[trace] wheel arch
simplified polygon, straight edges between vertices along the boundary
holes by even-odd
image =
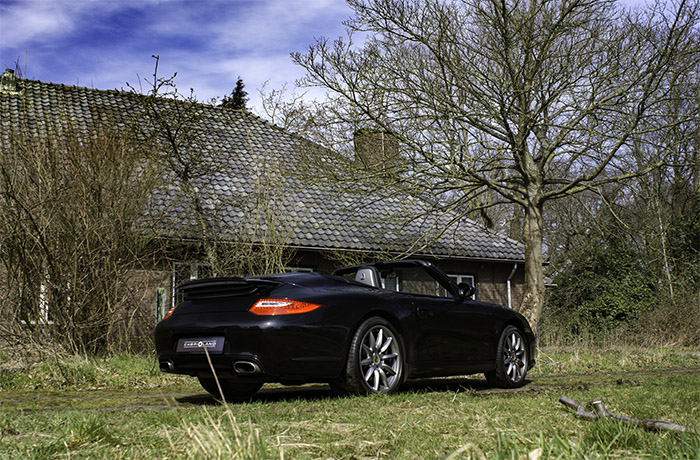
[[[524,337],[527,341],[527,347],[529,352],[528,361],[528,370],[534,366],[536,358],[537,340],[532,329],[529,325],[526,320],[515,317],[514,316],[503,323],[497,332],[497,337],[499,337],[508,326],[513,326],[520,330],[523,333]]]
[[[514,326],[520,330],[527,335],[529,328],[526,328],[522,321],[520,321],[516,318],[511,318],[507,320],[503,322],[503,323],[499,329],[499,334],[503,332],[508,326]]]
[[[352,338],[362,324],[368,319],[374,317],[379,317],[389,322],[395,329],[399,336],[404,353],[406,347],[404,341],[405,341],[403,329],[398,318],[390,312],[382,309],[371,309],[358,318],[351,331],[345,347],[346,355],[350,345]]]
[[[399,318],[387,310],[374,308],[369,310],[362,315],[358,317],[353,326],[350,330],[343,348],[344,352],[343,364],[342,368],[344,373],[347,364],[349,351],[353,337],[364,322],[368,319],[374,317],[379,317],[389,322],[394,328],[398,334],[400,342],[404,355],[404,364],[407,364],[408,360],[406,354],[408,348],[405,343],[405,335],[403,329],[400,324]]]

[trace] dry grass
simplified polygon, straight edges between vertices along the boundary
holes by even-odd
[[[588,329],[579,325],[577,334],[570,333],[571,325],[567,324],[558,324],[554,318],[544,317],[541,329],[541,344],[546,347],[559,347],[591,349],[607,349],[612,347],[651,348],[700,347],[700,294],[695,293],[679,296],[673,301],[668,299],[651,310],[644,313],[637,319],[628,324],[610,330]]]
[[[614,423],[580,421],[556,400],[563,394],[584,403],[601,397],[612,412],[640,418],[656,418],[694,427],[700,426],[700,373],[695,370],[677,372],[672,370],[700,367],[697,349],[646,349],[618,347],[611,350],[551,348],[543,349],[531,382],[521,391],[493,391],[482,378],[437,379],[411,383],[401,392],[390,396],[336,397],[325,387],[288,388],[279,386],[265,387],[253,403],[221,405],[197,387],[195,381],[166,377],[165,385],[156,369],[150,370],[148,359],[124,356],[96,362],[63,362],[64,374],[75,373],[71,379],[43,367],[44,377],[36,367],[30,375],[2,376],[3,382],[13,380],[0,393],[0,459],[95,459],[324,458],[526,459],[531,454],[538,458],[700,458],[700,434],[649,433]],[[163,392],[179,393],[184,396],[158,397]]]

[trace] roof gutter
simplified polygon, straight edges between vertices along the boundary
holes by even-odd
[[[427,253],[415,253],[406,258],[425,258],[441,260],[443,259],[460,260],[476,262],[513,263],[517,264],[526,262],[524,259],[505,259],[482,257]],[[367,253],[378,252],[374,249],[366,249],[344,248],[313,246],[286,244],[285,247],[296,250],[321,251],[341,251],[359,253]],[[159,239],[183,243],[200,242],[203,240],[196,238],[178,237],[158,236]],[[400,251],[386,251],[386,255],[392,255],[401,256],[406,254]],[[240,242],[228,241],[219,241],[222,243],[241,244]],[[261,244],[253,242],[247,242],[244,244],[252,245]]]
[[[443,259],[460,260],[476,262],[487,262],[510,263],[524,263],[525,259],[505,259],[470,256],[464,256],[444,254],[424,253],[415,253],[403,258],[425,258],[441,260]],[[298,250],[323,251],[341,251],[363,253],[368,253],[375,252],[378,250],[370,249],[338,248],[328,247],[319,247],[299,245],[288,245],[287,247]],[[385,254],[390,255],[405,256],[405,252],[397,251],[385,251]]]

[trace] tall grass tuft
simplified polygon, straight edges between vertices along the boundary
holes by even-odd
[[[270,458],[265,442],[258,429],[249,421],[246,428],[243,429],[227,405],[221,418],[215,418],[205,409],[205,416],[204,423],[186,423],[184,429],[184,436],[187,440],[187,457],[191,459],[216,460],[230,460],[239,459],[262,460]],[[279,458],[284,458],[281,452]]]
[[[268,458],[266,445],[259,431],[255,428],[249,419],[248,428],[244,433],[226,401],[219,382],[217,374],[206,347],[205,354],[220,393],[221,401],[224,408],[224,412],[220,419],[216,419],[204,408],[205,424],[185,423],[185,435],[192,442],[188,443],[188,458],[208,460],[240,459],[261,460]],[[280,458],[284,458],[281,453]]]

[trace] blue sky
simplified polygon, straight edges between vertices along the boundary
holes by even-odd
[[[318,37],[336,38],[345,34],[342,22],[351,17],[352,12],[343,0],[0,0],[0,66],[13,69],[17,61],[26,78],[103,89],[123,89],[129,83],[137,87],[140,79],[151,79],[155,62],[151,55],[160,55],[159,76],[167,77],[177,72],[176,85],[186,95],[192,87],[198,99],[204,101],[230,94],[239,75],[244,80],[253,110],[261,114],[259,90],[267,81],[267,91],[287,86],[290,93],[296,80],[304,75],[302,69],[291,62],[290,53],[305,50]],[[622,0],[629,5],[642,3],[646,0]]]
[[[230,94],[239,75],[244,80],[253,108],[259,105],[258,89],[267,81],[267,91],[280,88],[285,84],[293,90],[295,80],[303,75],[302,69],[292,63],[289,53],[304,50],[318,37],[336,38],[344,34],[343,22],[353,14],[343,0],[0,0],[0,66],[13,69],[18,60],[26,78],[103,89],[125,89],[127,82],[138,87],[139,78],[151,80],[155,61],[151,56],[160,55],[159,75],[165,77],[177,72],[176,84],[181,92],[189,93],[191,87],[200,101]]]

